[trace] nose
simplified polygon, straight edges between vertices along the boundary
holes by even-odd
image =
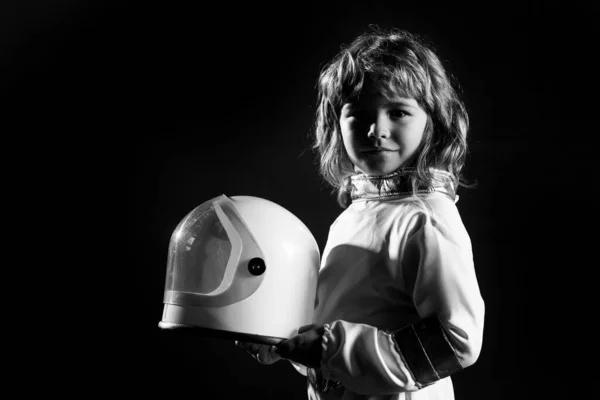
[[[373,139],[377,139],[388,138],[389,136],[389,131],[381,126],[381,124],[375,122],[370,125],[368,133],[368,138]]]

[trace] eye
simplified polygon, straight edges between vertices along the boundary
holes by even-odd
[[[348,114],[349,119],[350,118],[353,118],[358,120],[362,120],[366,118],[367,116],[367,115],[366,111],[362,110],[351,110]]]
[[[406,111],[399,109],[393,109],[388,112],[390,118],[393,119],[399,119],[409,115]]]

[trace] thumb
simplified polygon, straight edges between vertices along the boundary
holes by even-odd
[[[300,334],[312,329],[313,329],[318,326],[316,325],[318,324],[308,324],[310,325],[301,326],[298,330],[298,334]]]
[[[293,340],[289,339],[281,342],[275,346],[274,352],[279,355],[284,356],[288,354],[293,347],[295,347],[293,344]]]

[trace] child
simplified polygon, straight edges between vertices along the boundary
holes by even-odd
[[[450,375],[471,365],[477,360],[482,344],[484,308],[475,273],[470,240],[456,208],[456,190],[465,158],[468,117],[437,56],[415,36],[404,31],[375,31],[360,36],[338,54],[321,73],[316,128],[316,147],[320,153],[321,172],[325,179],[338,190],[338,200],[344,210],[333,224],[323,253],[316,300],[314,324],[299,329],[299,334],[274,347],[240,344],[255,355],[261,363],[270,364],[282,358],[292,361],[298,370],[308,375],[309,399],[454,399]]]

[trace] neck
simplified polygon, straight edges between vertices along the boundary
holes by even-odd
[[[435,169],[430,169],[430,177],[429,182],[418,182],[415,187],[414,177],[416,173],[415,168],[403,168],[390,174],[375,176],[358,173],[349,177],[348,186],[348,192],[352,201],[383,199],[392,199],[414,195],[425,194],[438,191],[445,194],[455,201],[457,201],[455,190],[454,178],[449,172]]]

